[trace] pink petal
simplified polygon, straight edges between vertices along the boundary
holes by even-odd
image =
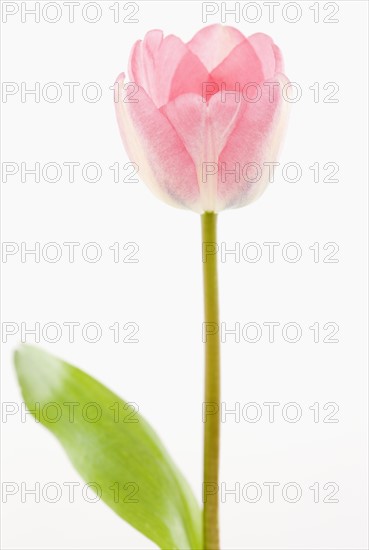
[[[201,29],[192,39],[188,44],[188,48],[200,59],[208,71],[210,72],[223,61],[236,46],[245,40],[244,35],[235,28],[218,24],[214,24]]]
[[[159,47],[163,39],[163,33],[159,30],[152,30],[146,34],[144,40],[138,40],[133,46],[130,57],[128,71],[130,79],[144,88],[147,93],[150,93],[154,79],[155,59],[157,55]]]
[[[284,62],[281,50],[280,49],[277,45],[273,44],[273,48],[275,59],[275,74],[284,74]]]
[[[268,35],[261,33],[257,33],[247,38],[256,53],[262,65],[264,80],[270,79],[277,73],[283,73],[283,61],[281,53],[278,47],[274,44],[272,39]]]
[[[191,72],[191,64],[197,61],[197,65],[201,65],[198,60],[188,58],[189,52],[186,45],[177,37],[171,35],[164,38],[162,31],[154,30],[147,33],[143,41],[137,41],[132,50],[129,67],[129,75],[132,81],[143,87],[156,106],[160,107],[168,101],[171,94],[172,82],[176,73],[175,81],[190,79],[196,71],[195,66]],[[201,79],[206,78],[207,74],[206,70],[202,67]],[[177,93],[180,93],[182,84],[176,84]],[[178,77],[178,71],[177,71],[179,64],[182,67]]]
[[[203,64],[195,54],[188,50],[180,62],[172,79],[169,101],[170,101],[183,94],[192,93],[202,95],[203,88],[203,84],[210,80],[209,73]]]
[[[123,102],[125,94],[123,90],[124,74],[120,74],[117,80],[120,89],[119,100],[115,105],[117,117],[122,139],[130,159],[139,166],[139,175],[153,192],[166,202],[174,206],[188,208],[200,212],[201,208],[199,201],[199,190],[194,163],[170,122],[156,107],[143,88],[139,87],[134,96],[130,95],[130,100],[139,100],[135,102]]]
[[[217,169],[213,170],[211,165],[217,165],[219,156],[236,124],[244,103],[240,99],[238,102],[234,94],[226,95],[219,93],[213,95],[207,104],[199,95],[191,93],[179,96],[161,109],[168,118],[183,142],[195,165],[200,188],[203,210],[215,210],[217,201]]]
[[[223,83],[227,90],[233,90],[237,89],[237,85],[243,86],[249,83],[258,83],[263,82],[264,78],[262,65],[255,51],[247,39],[244,39],[243,42],[236,46],[226,58],[212,71],[210,75],[213,80],[219,84],[219,87]]]
[[[260,100],[254,103],[248,103],[242,116],[239,120],[219,158],[220,166],[218,181],[218,202],[217,206],[219,210],[232,207],[240,207],[253,201],[263,192],[268,182],[269,172],[264,162],[275,162],[285,125],[288,104],[282,97],[282,88],[288,81],[284,75],[277,75],[273,78],[273,82],[279,82],[279,87],[275,89],[274,101],[270,102],[268,87],[262,86],[264,92]],[[255,173],[251,168],[248,174],[242,173],[242,169],[250,163],[255,163],[263,170],[259,181],[252,181]],[[240,177],[226,172],[235,169],[238,165],[240,169]]]

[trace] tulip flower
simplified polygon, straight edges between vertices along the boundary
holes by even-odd
[[[115,104],[120,133],[129,158],[138,165],[141,178],[158,197],[173,206],[189,209],[202,214],[202,234],[205,310],[205,326],[218,327],[208,335],[205,344],[205,404],[212,404],[215,413],[208,416],[204,429],[203,546],[204,550],[219,550],[218,497],[214,488],[218,487],[220,416],[220,355],[217,271],[216,254],[216,225],[217,211],[246,205],[260,196],[268,182],[267,163],[275,162],[286,121],[286,103],[283,99],[283,87],[289,82],[283,73],[283,62],[281,52],[268,35],[258,33],[247,38],[235,28],[216,24],[203,28],[186,44],[173,34],[164,38],[161,30],[152,30],[132,47],[128,70],[130,80],[133,84],[126,85],[124,72],[117,78],[118,99]]]
[[[235,28],[213,24],[201,30],[185,45],[178,37],[170,35],[164,38],[161,30],[153,30],[133,46],[128,69],[129,78],[135,85],[135,89],[124,83],[125,75],[121,74],[117,80],[119,99],[116,103],[116,112],[122,138],[130,160],[138,164],[140,176],[153,192],[169,204],[199,212],[218,212],[224,209],[244,206],[259,197],[266,186],[269,172],[263,163],[275,161],[285,124],[287,103],[283,100],[282,91],[288,80],[283,74],[283,63],[280,51],[269,36],[259,33],[246,38]]]

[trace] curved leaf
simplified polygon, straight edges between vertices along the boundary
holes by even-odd
[[[163,549],[168,550],[201,549],[201,511],[187,483],[179,472],[151,427],[130,405],[93,378],[79,369],[33,346],[22,346],[15,354],[15,366],[26,405],[36,418],[59,439],[75,468],[99,495],[103,501],[125,520]]]

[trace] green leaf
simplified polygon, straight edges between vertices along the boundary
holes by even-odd
[[[156,434],[144,419],[137,413],[133,407],[83,371],[35,347],[22,345],[15,355],[15,366],[26,405],[38,421],[51,431],[60,441],[77,471],[106,504],[125,520],[164,550],[202,549],[201,525],[202,521],[201,511],[188,485],[170,458]]]

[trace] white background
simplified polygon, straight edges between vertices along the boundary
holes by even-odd
[[[256,264],[229,256],[220,265],[221,316],[228,327],[254,322],[300,323],[302,339],[294,344],[284,341],[277,329],[275,343],[269,343],[266,327],[259,342],[253,344],[228,338],[222,349],[223,369],[223,400],[228,408],[256,401],[264,412],[259,422],[235,421],[230,414],[222,426],[221,479],[229,489],[236,483],[295,482],[302,487],[302,499],[295,504],[284,501],[278,488],[275,503],[269,503],[265,485],[262,498],[254,504],[228,496],[221,508],[222,549],[366,549],[366,320],[365,272],[366,268],[365,217],[367,182],[365,171],[366,143],[366,2],[339,2],[338,23],[323,23],[332,8],[321,2],[320,22],[313,23],[312,2],[301,2],[302,18],[294,24],[282,18],[282,2],[276,9],[275,22],[268,22],[268,9],[260,2],[262,16],[258,22],[236,21],[230,14],[225,21],[248,35],[259,31],[269,33],[284,53],[287,76],[302,87],[302,99],[293,105],[280,165],[295,161],[302,166],[302,178],[296,183],[284,181],[280,170],[262,198],[245,209],[224,212],[219,215],[219,240],[229,248],[255,241],[262,247],[263,257]],[[101,2],[102,19],[94,25],[81,18],[82,1],[76,9],[76,22],[69,23],[66,7],[59,23],[35,22],[31,15],[22,24],[20,12],[3,24],[3,82],[59,83],[64,93],[59,102],[35,101],[31,95],[22,104],[20,92],[3,101],[3,163],[98,162],[104,170],[99,183],[84,182],[78,169],[75,183],[68,183],[66,170],[59,183],[35,182],[31,175],[22,184],[19,173],[3,184],[3,241],[34,243],[99,242],[104,254],[98,263],[87,263],[77,251],[75,263],[68,263],[66,252],[58,263],[21,261],[18,253],[3,263],[3,322],[28,323],[98,322],[104,331],[99,343],[84,342],[78,330],[75,343],[69,343],[67,332],[54,345],[42,338],[39,345],[81,367],[130,401],[135,401],[159,434],[200,500],[201,493],[202,441],[203,345],[201,341],[202,305],[202,275],[199,216],[163,205],[140,183],[114,183],[109,165],[128,162],[117,129],[110,87],[119,73],[126,70],[131,45],[151,28],[160,28],[187,41],[202,25],[202,2],[139,2],[138,23],[114,23],[110,1]],[[20,492],[3,505],[3,549],[152,549],[154,545],[115,515],[104,503],[86,503],[77,489],[75,503],[69,503],[67,492],[54,504],[29,496],[22,504]],[[74,471],[55,438],[30,418],[24,423],[17,413],[2,423],[2,479],[31,487],[36,483],[82,481]],[[22,338],[19,332],[3,344],[3,402],[22,402],[12,366],[12,353]],[[115,343],[109,325],[131,321],[139,324],[139,344]],[[134,241],[139,246],[138,263],[114,263],[109,245]],[[339,324],[338,343],[314,343],[310,328],[315,322]],[[314,503],[310,485],[331,482],[339,484],[338,503]],[[339,164],[338,182],[314,182],[311,164],[333,162]],[[311,244],[333,242],[340,246],[335,263],[314,262]],[[309,407],[314,403],[338,403],[337,423],[324,423],[325,410],[317,424]],[[280,415],[283,404],[296,401],[303,411],[301,421],[290,424]],[[98,82],[103,92],[101,100],[92,104],[82,98],[80,90],[88,82]],[[280,254],[283,244],[294,241],[302,247],[301,261],[288,263]],[[338,103],[324,103],[326,82],[339,84]],[[268,262],[267,240],[281,243],[274,263]],[[70,103],[64,82],[80,82],[75,102]],[[279,402],[274,423],[269,423],[264,402]],[[317,104],[309,87],[318,81],[322,93]],[[221,22],[220,10],[206,22]],[[120,2],[121,19],[129,13]]]

